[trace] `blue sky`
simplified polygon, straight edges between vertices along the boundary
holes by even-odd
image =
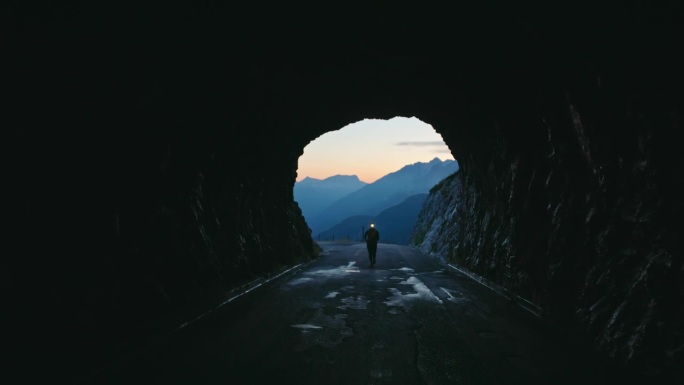
[[[415,118],[396,117],[389,120],[366,119],[343,127],[336,131],[326,133],[308,144],[298,162],[297,182],[307,177],[322,179],[335,175],[356,175],[364,182],[371,183],[383,176],[398,170],[406,165],[418,162],[428,162],[436,157],[442,160],[455,159],[441,137],[432,126]]]

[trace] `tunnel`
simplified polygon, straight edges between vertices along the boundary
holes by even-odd
[[[682,128],[682,3],[674,1],[590,2],[463,2],[448,7],[427,2],[335,2],[319,4],[180,1],[143,1],[127,4],[12,2],[3,5],[6,22],[3,121],[6,241],[0,267],[9,371],[48,366],[55,377],[72,378],[138,349],[217,306],[243,285],[318,257],[318,249],[292,193],[303,148],[319,136],[359,120],[415,117],[434,126],[460,165],[458,191],[462,204],[453,238],[441,239],[450,261],[538,305],[545,321],[582,337],[610,362],[658,384],[682,383],[684,362],[684,269],[681,256],[683,165],[678,137]]]

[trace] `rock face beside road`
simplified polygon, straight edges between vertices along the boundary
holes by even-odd
[[[448,177],[431,189],[430,193],[423,205],[411,235],[410,245],[416,247],[424,253],[441,259],[445,259],[453,254],[458,231],[458,212],[463,210],[462,203],[459,198],[461,193],[461,183],[458,172]]]
[[[672,379],[678,376],[676,367],[681,360],[681,335],[678,331],[682,326],[682,268],[679,244],[670,222],[674,218],[668,208],[676,210],[681,205],[658,196],[664,185],[657,187],[654,155],[644,147],[634,146],[627,150],[613,149],[604,154],[600,148],[590,150],[591,146],[572,146],[561,151],[553,149],[559,145],[550,137],[545,147],[556,152],[554,156],[532,166],[528,155],[518,155],[505,167],[500,166],[511,150],[499,142],[500,150],[482,167],[467,167],[432,190],[420,214],[410,242],[422,251],[456,265],[538,305],[545,319],[569,330],[580,331],[598,350],[624,364],[638,366],[647,372]],[[616,164],[599,158],[610,159],[612,150],[617,152],[612,156],[632,159],[629,164]],[[588,159],[594,159],[593,170],[582,164]],[[594,139],[588,134],[581,141],[589,143]],[[576,120],[574,130],[582,130]],[[568,112],[575,108],[568,103]]]

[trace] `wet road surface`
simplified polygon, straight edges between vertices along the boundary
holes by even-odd
[[[183,329],[169,338],[79,383],[84,384],[383,384],[603,384],[615,381],[588,352],[544,325],[540,319],[508,299],[453,269],[408,247],[379,244],[376,267],[370,268],[365,245],[322,243],[326,255],[300,269],[283,275],[227,304],[219,310]]]

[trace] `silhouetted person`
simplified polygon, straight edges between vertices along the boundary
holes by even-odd
[[[370,224],[370,228],[364,233],[364,238],[366,242],[369,255],[370,262],[372,268],[376,261],[377,244],[380,238],[379,233],[374,224]]]

